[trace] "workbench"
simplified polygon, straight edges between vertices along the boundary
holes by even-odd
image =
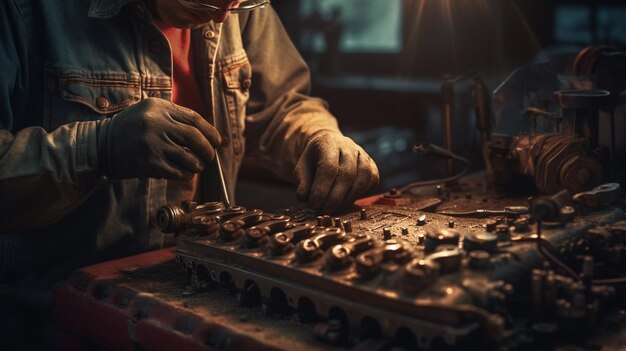
[[[62,330],[63,349],[82,350],[104,349],[109,350],[273,350],[338,350],[346,348],[335,347],[314,338],[314,323],[302,323],[293,315],[270,315],[264,307],[250,308],[240,307],[236,296],[226,291],[214,290],[185,296],[187,279],[181,267],[175,262],[173,249],[164,249],[94,265],[80,269],[56,286],[54,294],[54,318]],[[355,347],[360,350],[377,349],[380,345],[364,342]]]

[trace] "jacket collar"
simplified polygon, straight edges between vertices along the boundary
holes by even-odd
[[[120,10],[126,5],[130,3],[139,3],[139,0],[91,0],[90,8],[88,13],[89,17],[100,18],[110,18],[114,17],[119,14]]]

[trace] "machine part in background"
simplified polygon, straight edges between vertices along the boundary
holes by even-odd
[[[454,88],[456,84],[473,76],[472,94],[476,111],[477,124],[483,138],[488,135],[488,131],[490,128],[490,107],[486,90],[484,84],[476,72],[470,71],[458,76],[453,76],[445,75],[441,84],[441,92],[444,133],[444,148],[451,153],[455,153],[453,144],[454,132],[452,123],[455,110]],[[454,176],[454,162],[452,158],[449,158],[446,163],[446,183],[454,184],[457,180]]]
[[[552,69],[549,62],[519,68],[503,81],[504,82],[493,91],[493,98],[496,121],[495,134],[514,136],[526,130],[528,123],[519,115],[524,111],[531,106],[539,109],[548,111],[551,109],[553,98],[553,92],[560,89],[560,84],[557,75]],[[546,130],[540,126],[537,131],[545,132]]]
[[[493,169],[489,155],[489,146],[491,142],[491,134],[492,112],[490,101],[490,97],[487,88],[478,75],[475,75],[473,81],[471,88],[473,101],[475,110],[476,124],[481,136],[481,151],[485,165],[485,176],[488,184],[493,182]]]
[[[505,135],[494,135],[490,144],[492,168],[494,168],[493,185],[500,191],[505,191],[511,184],[512,173],[522,174],[532,178],[537,189],[546,194],[553,194],[563,189],[575,194],[590,189],[604,182],[609,161],[606,155],[606,149],[598,144],[598,111],[610,94],[604,90],[568,90],[554,92],[554,99],[562,111],[562,117],[534,108],[527,109],[524,115],[532,117],[530,133],[513,137]],[[549,120],[549,133],[535,129],[539,116]]]
[[[626,183],[626,141],[621,137],[626,131],[625,108],[626,104],[623,93],[626,89],[626,47],[609,45],[595,45],[582,49],[573,62],[572,71],[576,76],[585,78],[590,80],[594,89],[601,89],[610,92],[610,96],[603,109],[608,115],[608,120],[604,119],[605,125],[601,125],[600,141],[610,147],[611,155],[611,180]]]

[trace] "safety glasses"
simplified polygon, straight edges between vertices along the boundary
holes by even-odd
[[[206,4],[193,0],[177,0],[181,5],[189,9],[198,10],[207,10],[216,12],[220,12],[241,13],[251,11],[257,9],[264,8],[272,2],[269,0],[251,0],[240,3],[238,7],[225,9],[214,5]]]

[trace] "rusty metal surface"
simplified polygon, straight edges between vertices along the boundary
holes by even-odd
[[[511,206],[522,208],[528,201],[494,196],[485,191],[479,191],[479,184],[461,184],[460,188],[450,192],[435,188],[435,194],[398,195],[395,191],[389,195],[370,199],[371,205],[339,217],[318,216],[300,209],[288,209],[271,213],[240,208],[231,213],[227,210],[210,216],[197,216],[179,235],[176,256],[183,269],[188,273],[193,288],[190,294],[202,294],[213,289],[228,290],[250,304],[301,314],[307,312],[320,322],[316,336],[333,344],[351,345],[350,340],[364,341],[363,335],[371,334],[397,343],[406,348],[436,348],[442,346],[460,348],[468,343],[477,347],[491,348],[509,342],[512,331],[509,320],[517,307],[513,301],[520,299],[551,299],[540,290],[531,294],[527,291],[532,272],[537,269],[538,279],[544,282],[551,269],[541,270],[544,257],[537,249],[535,225],[523,211],[495,212]],[[609,225],[623,219],[624,213],[619,208],[607,208],[584,216],[562,215],[561,221],[544,225],[542,240],[565,255],[576,256],[592,232],[601,228],[617,241],[621,234],[621,225],[614,228]],[[450,211],[476,210],[478,205],[485,210],[479,217],[449,216],[438,214],[443,209]],[[567,304],[562,306],[561,315],[592,317]],[[564,279],[557,284],[562,291],[578,289],[575,281]],[[615,290],[610,287],[598,287],[598,295],[614,296]],[[444,200],[438,206],[424,206],[434,195]],[[568,303],[554,295],[549,304]],[[605,299],[595,296],[589,302],[605,304]],[[528,305],[528,309],[540,309],[540,305]],[[624,244],[618,243],[615,249],[619,251]]]
[[[364,350],[464,348],[499,349],[524,349],[531,339],[536,350],[553,350],[540,343],[557,336],[555,329],[572,324],[603,326],[584,333],[586,344],[618,345],[626,328],[626,312],[618,313],[626,289],[599,284],[608,278],[623,275],[626,223],[622,209],[609,206],[581,214],[560,211],[561,220],[544,223],[541,237],[549,248],[578,270],[579,257],[586,257],[581,271],[587,276],[596,267],[597,284],[589,289],[542,263],[547,259],[536,249],[536,226],[523,211],[483,217],[446,216],[436,212],[446,211],[463,212],[480,208],[493,211],[529,205],[528,200],[498,197],[482,189],[480,182],[461,182],[453,191],[434,187],[410,195],[393,193],[361,200],[362,208],[337,217],[321,216],[304,208],[284,209],[271,214],[260,209],[228,208],[219,203],[194,204],[190,202],[166,208],[159,219],[163,228],[176,228],[179,243],[174,251],[159,251],[81,269],[56,288],[55,317],[64,330],[103,349],[132,350],[139,345],[147,349],[232,350]],[[569,339],[561,339],[560,345],[568,345]],[[596,333],[608,329],[622,332]]]
[[[335,349],[312,337],[312,325],[303,327],[303,323],[289,315],[272,314],[261,307],[243,309],[231,294],[217,290],[191,296],[184,295],[188,279],[183,275],[170,250],[162,250],[89,267],[79,270],[55,289],[54,318],[64,330],[90,342],[91,347],[108,350],[134,350],[140,345],[150,350],[294,350],[313,351]]]

